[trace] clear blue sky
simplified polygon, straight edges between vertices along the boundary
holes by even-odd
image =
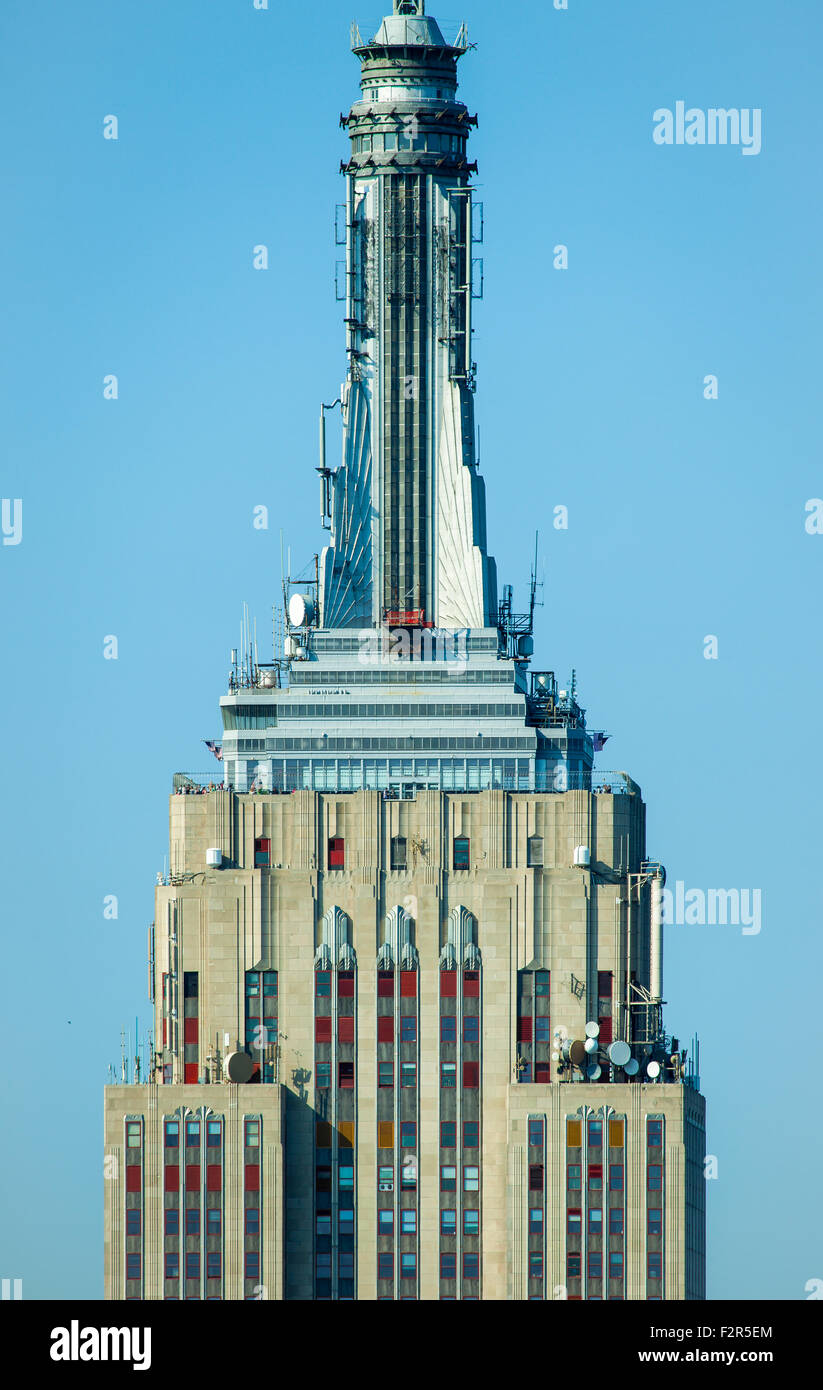
[[[537,665],[577,675],[591,722],[613,733],[600,765],[631,770],[648,802],[648,849],[688,886],[762,889],[761,934],[721,926],[666,929],[667,1026],[685,1039],[697,1028],[717,1179],[708,1184],[710,1296],[803,1299],[805,1281],[823,1275],[818,1163],[823,1141],[816,1037],[821,975],[821,536],[805,534],[805,501],[823,495],[819,416],[821,56],[823,11],[817,0],[699,0],[665,7],[653,0],[569,0],[569,9],[474,0],[463,10],[433,10],[450,37],[464,17],[478,49],[461,60],[462,95],[481,122],[471,141],[486,211],[485,300],[476,313],[477,400],[492,552],[523,598],[535,524],[541,528],[546,600],[537,617]],[[341,306],[334,301],[333,217],[346,141],[337,117],[357,95],[358,64],[349,51],[349,20],[375,27],[381,15],[328,1],[256,12],[250,0],[80,0],[60,7],[6,0],[2,22],[3,193],[2,497],[23,498],[23,543],[0,548],[5,750],[2,802],[4,928],[0,1274],[24,1279],[25,1297],[102,1296],[102,1088],[124,1024],[148,1017],[145,945],[156,873],[167,850],[167,796],[174,770],[208,771],[202,739],[220,733],[217,708],[245,600],[266,632],[278,588],[280,527],[296,561],[318,546],[315,457],[318,402],[335,398],[344,369]],[[688,106],[762,109],[763,149],[656,146],[651,113],[682,99]],[[252,246],[269,245],[270,271],[252,270]],[[551,530],[554,505],[569,507],[569,531]],[[569,245],[569,271],[551,268],[555,244]],[[252,508],[269,505],[270,530],[252,529]],[[103,400],[105,374],[118,374],[120,400]],[[106,115],[118,115],[119,141],[101,138]],[[119,660],[103,660],[105,635],[119,637]],[[118,895],[119,919],[103,919],[104,895]],[[703,378],[718,375],[719,399],[703,400]],[[705,636],[717,636],[719,659],[703,659]]]

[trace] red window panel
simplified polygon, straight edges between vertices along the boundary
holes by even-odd
[[[188,1044],[197,1044],[198,1040],[198,1017],[186,1017],[184,1020],[184,1042]]]
[[[612,1018],[610,1017],[600,1017],[598,1021],[600,1029],[599,1036],[599,1041],[601,1045],[605,1045],[611,1043],[612,1039]]]
[[[316,1017],[315,1022],[315,1040],[318,1042],[332,1042],[332,1019],[330,1015],[326,1016]]]
[[[354,1089],[354,1062],[339,1062],[339,1087],[342,1089]]]
[[[343,869],[345,866],[345,852],[344,839],[339,837],[329,838],[328,845],[328,865],[329,869]]]
[[[126,1167],[126,1192],[140,1192],[141,1188],[141,1167],[137,1164],[128,1164]]]
[[[402,997],[416,997],[417,991],[417,971],[401,971],[400,988],[400,993]]]
[[[164,1017],[162,1021],[162,1042],[164,1047],[167,1046],[167,1019]]]
[[[198,1064],[194,1062],[184,1064],[184,1084],[198,1084]]]
[[[463,1063],[463,1086],[469,1088],[477,1088],[479,1085],[479,1063],[475,1061]]]
[[[170,1164],[165,1166],[164,1175],[164,1190],[167,1192],[177,1192],[179,1188],[180,1174],[179,1165],[175,1164]]]
[[[340,971],[338,974],[338,997],[354,997],[355,991],[354,971]]]
[[[260,1185],[260,1164],[245,1164],[245,1191],[259,1191]]]
[[[380,1042],[392,1043],[394,1039],[394,1020],[392,1015],[379,1015],[377,1022],[377,1041]]]
[[[191,1191],[200,1190],[201,1172],[199,1164],[190,1164],[185,1166],[185,1183],[186,1189]]]
[[[441,997],[456,997],[457,991],[457,972],[453,970],[443,970],[440,974],[440,991]]]
[[[532,1018],[530,1017],[519,1017],[517,1021],[517,1040],[521,1042],[531,1042],[532,1038]]]
[[[535,1083],[550,1083],[551,1079],[550,1066],[549,1062],[536,1062],[534,1070],[534,1075]]]
[[[394,979],[392,971],[380,971],[378,974],[378,987],[377,991],[378,997],[393,997],[394,991]]]
[[[468,970],[464,972],[464,997],[479,997],[480,993],[480,975],[478,971],[470,971]]]
[[[355,1039],[354,1024],[354,1017],[341,1015],[338,1019],[338,1038],[341,1043],[353,1043]]]
[[[222,1169],[220,1164],[208,1164],[206,1172],[206,1190],[212,1192],[221,1191],[222,1187]]]
[[[254,862],[256,867],[269,866],[270,862],[270,853],[271,843],[269,838],[260,837],[255,839],[254,846]]]

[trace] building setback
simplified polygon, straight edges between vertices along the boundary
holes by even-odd
[[[289,585],[285,655],[265,665],[243,649],[222,698],[222,785],[176,773],[170,805],[170,871],[157,886],[150,952],[155,1048],[142,1082],[105,1088],[105,1292],[108,1299],[701,1299],[705,1297],[704,1106],[694,1059],[665,1032],[662,1011],[662,866],[646,856],[644,800],[630,776],[593,768],[604,736],[588,731],[573,680],[562,690],[552,671],[532,671],[532,612],[517,614],[487,552],[484,490],[475,458],[470,310],[479,290],[482,211],[473,198],[466,140],[476,119],[457,98],[456,63],[468,45],[464,28],[450,45],[419,0],[398,0],[371,41],[352,36],[361,67],[361,97],[341,120],[351,144],[339,217],[348,366],[340,397],[344,449],[339,467],[327,467],[321,412],[321,513],[330,534],[311,584]]]

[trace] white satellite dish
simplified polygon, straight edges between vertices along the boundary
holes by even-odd
[[[598,1044],[596,1038],[589,1036],[585,1040],[584,1047],[587,1054],[596,1054],[598,1050]]]
[[[600,1026],[597,1021],[591,1020],[586,1023],[585,1028],[586,1037],[590,1039],[595,1039],[599,1037],[600,1030]]]
[[[295,627],[300,627],[311,624],[314,618],[314,598],[308,594],[295,593],[290,596],[288,604],[288,611],[290,623]]]
[[[600,1065],[596,1063],[592,1063],[587,1068],[587,1076],[590,1081],[597,1081],[601,1075],[601,1069]]]
[[[660,1065],[656,1060],[652,1060],[647,1063],[646,1070],[647,1076],[653,1079],[657,1078],[660,1073]]]
[[[614,1066],[625,1067],[631,1058],[631,1051],[628,1043],[622,1040],[616,1040],[609,1045],[608,1052],[609,1060]]]
[[[632,1076],[637,1074],[639,1070],[639,1063],[636,1058],[631,1058],[625,1065],[624,1069],[626,1074]]]

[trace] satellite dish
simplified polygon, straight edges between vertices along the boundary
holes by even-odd
[[[598,1044],[596,1038],[588,1036],[584,1043],[584,1047],[587,1054],[596,1054],[598,1050]]]
[[[311,624],[314,617],[314,600],[312,595],[296,593],[290,596],[288,606],[289,620],[293,626],[298,627]]]
[[[653,1079],[657,1078],[660,1073],[660,1065],[656,1060],[652,1060],[647,1063],[646,1070],[647,1076]]]
[[[639,1070],[639,1063],[636,1058],[631,1058],[625,1065],[624,1069],[626,1074],[630,1076],[636,1075]]]
[[[601,1075],[601,1066],[597,1063],[592,1063],[587,1068],[587,1076],[590,1081],[597,1081]]]
[[[599,1037],[600,1029],[600,1025],[597,1021],[591,1020],[586,1023],[585,1028],[586,1037],[590,1039],[595,1039]]]
[[[609,1060],[614,1066],[625,1067],[631,1058],[631,1051],[628,1043],[622,1040],[616,1040],[609,1045],[608,1052]]]
[[[582,1066],[586,1059],[585,1044],[580,1040],[574,1040],[571,1044],[569,1050],[569,1057],[573,1065]]]
[[[228,1055],[225,1064],[225,1072],[231,1082],[236,1083],[245,1083],[250,1080],[254,1065],[251,1058],[244,1052],[235,1052]]]

